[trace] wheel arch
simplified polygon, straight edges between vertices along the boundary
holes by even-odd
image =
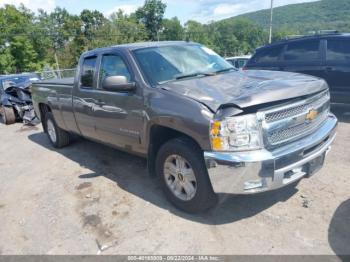
[[[173,127],[171,127],[164,125],[157,124],[153,124],[149,129],[148,136],[148,155],[147,160],[149,173],[153,176],[155,173],[155,160],[160,147],[171,139],[182,138],[186,139],[194,143],[194,145],[198,147],[198,149],[203,150],[203,149],[196,139],[189,134],[178,130]]]
[[[47,132],[47,128],[45,118],[46,113],[48,112],[52,112],[51,108],[48,104],[42,103],[40,103],[38,104],[39,108],[40,117],[44,131],[45,132]]]

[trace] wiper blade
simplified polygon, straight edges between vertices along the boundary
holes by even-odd
[[[177,76],[175,79],[178,80],[186,78],[194,77],[199,76],[212,76],[216,74],[214,73],[202,72],[199,72],[195,73],[189,74]]]
[[[173,79],[166,80],[161,82],[158,82],[159,85],[163,84],[176,81],[176,80],[180,80],[182,79],[194,77],[201,76],[215,76],[216,74],[216,72],[199,72],[195,73],[182,75],[179,75]]]

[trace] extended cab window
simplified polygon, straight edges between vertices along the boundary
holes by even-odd
[[[320,59],[319,46],[319,42],[320,41],[317,40],[313,41],[302,41],[288,44],[287,50],[285,51],[284,56],[285,61],[313,61],[318,60]]]
[[[130,73],[125,63],[122,58],[118,55],[104,55],[102,58],[100,70],[100,86],[101,86],[105,78],[111,76],[125,76],[130,83],[131,77]]]
[[[350,61],[350,40],[328,40],[327,43],[327,60],[347,61]]]
[[[96,63],[97,57],[88,57],[90,58],[85,58],[82,65],[81,80],[81,87],[86,88],[93,88],[94,76],[96,65]]]
[[[277,47],[269,48],[261,51],[256,54],[253,59],[253,62],[258,64],[269,63],[277,62],[283,49],[283,46],[279,46]]]

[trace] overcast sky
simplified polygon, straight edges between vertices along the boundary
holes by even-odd
[[[230,17],[244,13],[269,8],[270,4],[270,0],[163,0],[167,5],[166,17],[170,18],[171,17],[177,16],[183,23],[190,19],[193,19],[205,23],[213,20],[217,20]],[[39,8],[41,8],[47,11],[52,11],[56,6],[65,7],[70,13],[78,14],[83,9],[95,9],[100,11],[106,15],[118,10],[119,8],[128,13],[135,11],[137,7],[141,6],[145,0],[90,0],[86,1],[78,0],[0,0],[0,6],[7,4],[13,4],[18,5],[22,3],[27,7],[35,11]],[[276,6],[280,6],[289,4],[316,1],[314,0],[274,0]]]

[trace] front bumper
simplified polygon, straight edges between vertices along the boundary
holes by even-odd
[[[336,135],[337,118],[331,113],[327,119],[318,130],[314,133],[297,141],[270,151],[264,149],[255,151],[237,152],[204,152],[204,156],[209,176],[214,192],[219,193],[245,194],[249,194],[272,190],[283,187],[300,179],[306,176],[310,176],[320,169],[323,165],[324,159]]]

